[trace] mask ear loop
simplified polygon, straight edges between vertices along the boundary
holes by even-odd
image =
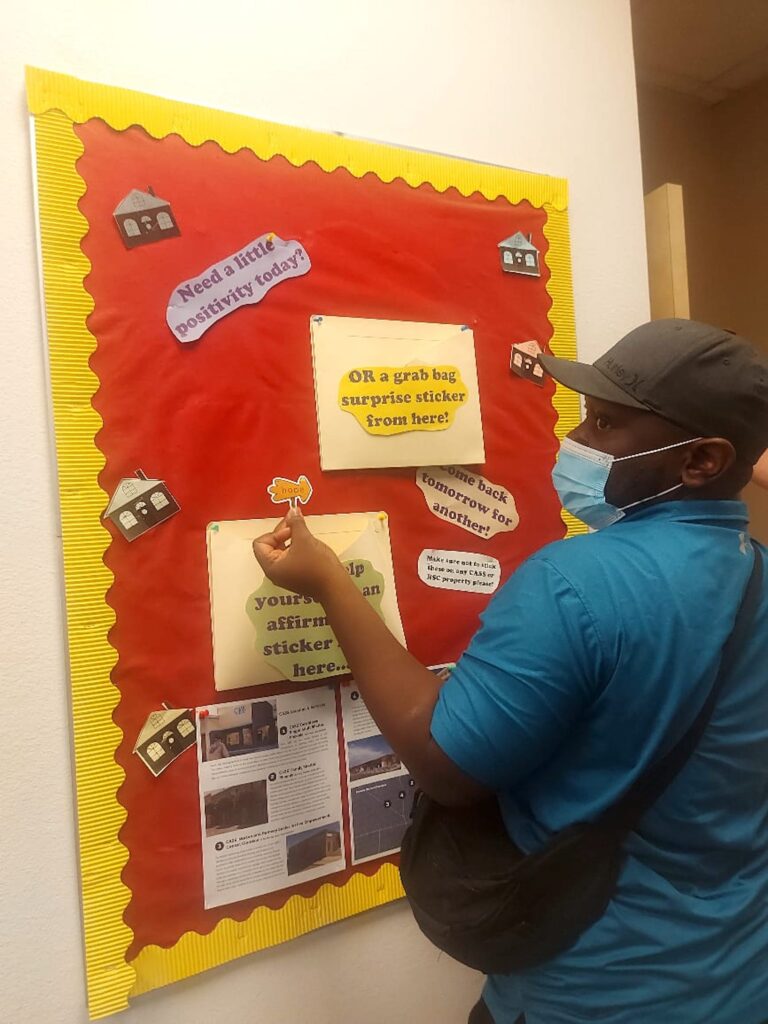
[[[658,453],[694,443],[704,439],[700,436],[695,438],[654,449],[621,457],[614,457],[614,462],[618,462]]]
[[[653,495],[621,507],[620,510],[624,512],[637,506],[667,495],[684,487],[683,482],[668,489]]]
[[[614,459],[615,462],[623,461],[646,455],[654,454],[676,448],[702,440],[701,436],[696,438],[640,453],[635,454]],[[624,512],[645,503],[667,495],[684,487],[685,486],[682,482],[674,486],[656,494],[621,507],[620,511]]]

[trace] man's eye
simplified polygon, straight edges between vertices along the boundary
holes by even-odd
[[[596,415],[596,425],[597,429],[601,431],[606,430],[610,428],[610,422],[606,416],[600,415]]]

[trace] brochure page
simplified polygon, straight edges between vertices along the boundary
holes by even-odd
[[[209,908],[260,895],[339,871],[345,868],[335,691],[330,685],[287,694],[199,708],[198,764],[202,835],[205,908]]]

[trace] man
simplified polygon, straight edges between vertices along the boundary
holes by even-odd
[[[223,759],[229,757],[229,751],[220,734],[216,733],[209,734],[208,745],[208,755],[207,760]]]
[[[312,537],[298,511],[253,546],[258,561],[274,582],[320,600],[371,712],[393,748],[428,795],[449,804],[469,802],[490,791],[497,794],[509,834],[527,852],[573,822],[594,819],[686,732],[707,698],[754,563],[744,505],[736,499],[768,441],[768,367],[742,339],[707,325],[671,320],[642,325],[590,366],[543,356],[544,366],[555,378],[586,396],[586,417],[565,442],[552,476],[563,505],[598,531],[549,545],[524,562],[489,604],[479,631],[448,681],[442,684],[395,641],[329,549]],[[750,637],[721,692],[707,731],[688,763],[631,835],[618,889],[604,916],[567,952],[538,968],[513,976],[490,977],[470,1021],[536,1024],[760,1024],[768,1015],[768,594],[765,584]]]
[[[752,482],[763,488],[768,488],[768,452],[764,452],[756,464],[753,471]]]

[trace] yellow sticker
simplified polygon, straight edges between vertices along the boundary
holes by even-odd
[[[292,506],[297,503],[306,504],[309,500],[313,492],[313,487],[305,475],[301,475],[297,481],[281,477],[274,477],[272,483],[267,487],[267,491],[273,503],[280,503],[287,502]]]
[[[352,415],[368,434],[387,436],[419,430],[433,431],[444,430],[451,426],[457,409],[467,401],[468,391],[462,379],[459,368],[453,365],[410,365],[402,366],[357,367],[348,371],[339,383],[339,407]]]

